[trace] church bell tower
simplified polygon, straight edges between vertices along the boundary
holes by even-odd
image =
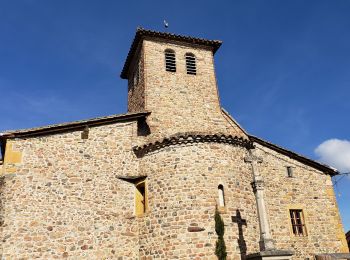
[[[147,121],[152,133],[157,133],[168,136],[174,134],[188,132],[205,132],[226,133],[233,130],[224,117],[220,104],[214,68],[214,54],[221,45],[221,41],[197,38],[147,30],[138,28],[120,77],[128,80],[128,112],[151,111]]]

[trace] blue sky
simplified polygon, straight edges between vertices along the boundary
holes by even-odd
[[[137,26],[163,31],[163,18],[168,19],[170,32],[213,39],[223,40],[223,44],[215,56],[216,69],[222,105],[229,111],[248,132],[317,160],[322,160],[346,171],[350,171],[350,138],[349,125],[350,103],[350,50],[350,1],[259,0],[255,1],[94,1],[87,0],[61,1],[29,0],[15,1],[2,0],[0,4],[0,119],[0,131],[37,126],[126,112],[126,81],[118,78]],[[345,177],[337,183],[337,197],[346,231],[350,229],[350,177]]]

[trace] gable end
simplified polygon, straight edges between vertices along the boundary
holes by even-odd
[[[291,151],[276,145],[252,135],[248,135],[250,140],[253,142],[259,143],[259,144],[269,148],[273,150],[289,157],[290,158],[294,159],[311,167],[312,167],[332,176],[338,175],[339,173],[336,169],[329,167],[331,166],[325,165],[320,163],[303,156]]]

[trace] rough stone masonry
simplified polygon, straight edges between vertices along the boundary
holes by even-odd
[[[146,30],[138,28],[120,77],[128,80],[128,113],[24,130],[4,132],[0,137],[3,156],[0,167],[0,251],[1,259],[207,259],[215,259],[215,245],[217,238],[214,227],[214,211],[218,209],[225,223],[225,240],[229,259],[245,259],[277,252],[290,252],[287,256],[273,259],[311,259],[318,254],[348,252],[331,180],[338,171],[247,133],[220,105],[214,66],[214,55],[222,42]],[[175,54],[176,72],[166,70],[166,50]],[[196,75],[188,74],[187,54],[194,56]],[[252,154],[258,160],[248,160]]]

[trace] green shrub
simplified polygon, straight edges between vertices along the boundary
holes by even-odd
[[[216,242],[215,254],[218,258],[220,260],[226,260],[227,255],[225,242],[223,237],[225,229],[223,220],[219,213],[217,209],[216,208],[215,215],[215,230],[218,236],[218,240]]]

